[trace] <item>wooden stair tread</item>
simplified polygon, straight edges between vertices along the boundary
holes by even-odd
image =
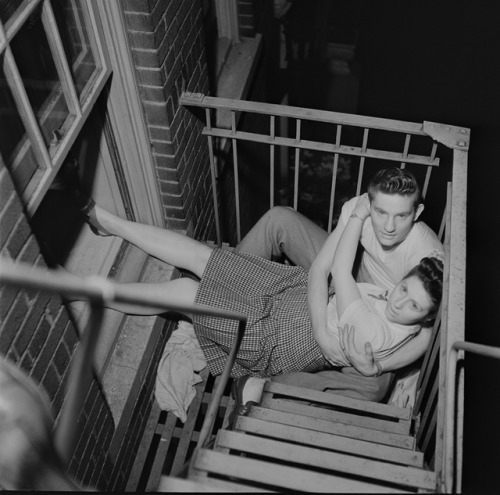
[[[260,404],[261,407],[312,417],[333,421],[345,424],[349,424],[382,431],[391,432],[404,435],[408,435],[410,431],[411,422],[407,420],[393,420],[385,419],[363,415],[358,412],[351,413],[327,408],[317,407],[313,405],[291,401],[287,399],[275,399],[266,394]]]
[[[403,408],[386,404],[352,398],[338,395],[331,393],[314,390],[268,381],[264,387],[264,393],[271,392],[276,394],[290,396],[288,397],[314,402],[318,402],[347,409],[351,409],[382,416],[387,416],[394,419],[411,420],[411,409],[407,408]]]
[[[208,477],[194,477],[189,479],[163,475],[160,479],[156,492],[167,492],[171,493],[184,492],[196,493],[199,492],[226,492],[230,493],[237,492],[248,492],[248,485],[244,485]],[[265,491],[252,488],[253,492],[263,492]]]
[[[341,492],[365,492],[402,493],[406,491],[400,487],[394,488],[385,484],[365,482],[290,466],[266,462],[261,460],[227,454],[211,450],[201,449],[196,453],[191,465],[191,469],[209,473],[228,476],[233,480],[244,480],[249,483],[249,491],[253,491],[253,485],[266,486],[289,489],[296,491],[330,492],[334,489]]]
[[[367,441],[409,449],[414,449],[415,439],[411,436],[371,429],[353,425],[348,425],[340,423],[336,423],[325,419],[309,417],[281,411],[276,411],[272,409],[263,408],[259,406],[253,406],[249,411],[248,416],[280,424],[284,424],[322,432],[335,434]]]
[[[356,475],[367,479],[430,490],[436,486],[436,473],[419,468],[398,465],[378,460],[363,458],[350,454],[331,452],[308,446],[294,444],[274,439],[264,438],[235,431],[221,430],[218,435],[215,448],[233,449],[239,452],[263,455],[269,463],[269,458],[275,458],[279,462],[285,461],[315,469],[321,468],[335,471],[341,475]]]
[[[285,438],[290,441],[306,445],[311,445],[330,450],[361,455],[368,458],[373,458],[416,467],[423,467],[424,463],[423,453],[415,451],[366,441],[302,428],[288,425],[279,425],[252,417],[240,416],[237,420],[235,426],[236,430],[279,439]]]

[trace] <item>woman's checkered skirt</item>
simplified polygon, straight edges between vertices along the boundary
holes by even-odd
[[[299,371],[315,371],[329,366],[313,336],[307,305],[307,273],[303,268],[279,264],[252,255],[215,249],[209,259],[194,302],[210,306],[243,313],[248,319],[245,334],[231,376],[236,378],[247,374],[263,377]],[[193,315],[194,328],[212,374],[217,375],[221,373],[238,328],[238,321],[209,316]]]

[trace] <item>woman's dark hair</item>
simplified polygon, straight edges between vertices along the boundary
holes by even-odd
[[[419,322],[423,326],[428,327],[432,326],[439,310],[442,297],[443,275],[443,261],[435,257],[426,257],[419,261],[421,262],[408,272],[404,279],[415,276],[421,281],[432,303],[430,311],[423,321]]]

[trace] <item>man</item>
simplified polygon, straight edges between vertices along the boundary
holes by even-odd
[[[368,189],[370,216],[365,220],[360,241],[362,252],[356,275],[357,281],[373,283],[390,291],[422,258],[442,250],[442,245],[435,234],[425,223],[417,221],[425,206],[421,202],[421,192],[414,176],[407,169],[392,168],[379,171],[371,180]],[[250,253],[271,259],[284,255],[293,263],[309,270],[308,302],[314,334],[326,358],[331,356],[330,344],[326,331],[329,278],[336,246],[359,197],[355,197],[345,203],[336,228],[330,235],[298,212],[286,207],[274,207],[263,216],[237,247],[237,251]],[[424,354],[430,339],[430,329],[423,328],[418,335],[401,348],[383,360],[374,361],[369,343],[364,352],[350,348],[347,354],[355,368],[344,368],[340,371],[327,370],[316,373],[297,373],[272,377],[273,381],[301,386],[318,390],[330,390],[339,394],[362,399],[381,401],[386,394],[393,377],[393,373],[383,373],[401,368],[415,361]]]

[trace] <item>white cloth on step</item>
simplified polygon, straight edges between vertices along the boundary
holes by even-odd
[[[420,372],[419,368],[415,366],[411,366],[400,373],[402,374],[397,376],[397,381],[395,386],[388,401],[388,404],[400,407],[412,408],[415,404],[417,392],[417,384]]]
[[[167,342],[158,366],[155,388],[156,399],[161,409],[173,413],[184,423],[187,418],[187,410],[196,394],[194,386],[203,380],[198,374],[207,364],[191,323],[181,321]]]

